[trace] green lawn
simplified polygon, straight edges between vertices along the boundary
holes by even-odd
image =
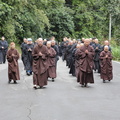
[[[120,46],[112,46],[112,55],[114,60],[120,61]]]

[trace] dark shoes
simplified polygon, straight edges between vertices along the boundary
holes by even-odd
[[[54,78],[52,78],[52,82],[54,82]]]
[[[105,83],[105,80],[103,80],[103,83]],[[110,82],[112,80],[107,80]]]
[[[27,75],[30,76],[30,73],[28,72],[27,71]]]
[[[88,87],[88,85],[86,84],[82,84],[81,87]]]
[[[9,80],[8,82],[10,85],[11,80]]]
[[[14,80],[14,84],[17,84],[16,80],[15,82]]]
[[[9,80],[8,83],[10,84],[12,80]],[[14,84],[17,84],[16,80],[15,82],[14,80]]]
[[[26,73],[28,76],[32,75],[32,71],[26,71]]]
[[[87,84],[85,84],[84,87],[87,87]]]

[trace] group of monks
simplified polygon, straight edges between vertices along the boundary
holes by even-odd
[[[53,79],[52,80],[53,83],[56,77],[56,69],[58,57],[59,50],[54,39],[54,37],[50,37],[52,38],[48,41],[41,38],[37,39],[34,43],[31,38],[26,39],[25,37],[21,45],[21,49],[22,53],[21,58],[23,62],[24,68],[25,72],[26,70],[26,75],[31,76],[29,75],[33,75],[33,84],[35,89],[42,88],[46,85],[47,85],[48,79],[49,78]],[[19,57],[19,53],[18,52],[15,48],[15,43],[13,42],[10,43],[10,48],[7,53],[8,67],[8,79],[9,77],[8,83],[10,83],[13,81],[14,83],[18,83],[15,81],[20,80],[19,69],[18,61]]]
[[[23,43],[21,45],[21,52],[22,50],[21,58],[23,62],[24,68],[25,72],[26,70],[26,75],[30,76],[31,74],[33,77],[33,86],[35,89],[42,88],[46,85],[47,85],[48,79],[50,77],[53,83],[56,77],[57,63],[59,59],[59,57],[62,57],[62,61],[66,61],[66,67],[67,65],[70,69],[69,73],[76,77],[78,82],[80,83],[82,87],[88,87],[88,83],[94,83],[94,80],[93,71],[100,73],[102,81],[105,82],[105,80],[111,81],[113,77],[112,70],[112,59],[111,48],[109,44],[109,41],[105,40],[104,45],[100,45],[98,39],[96,38],[92,38],[86,39],[82,38],[82,40],[74,40],[76,39],[71,40],[70,38],[64,37],[62,42],[58,44],[55,40],[55,37],[51,37],[49,40],[40,38],[38,38],[34,43],[31,38],[25,38],[23,39]],[[0,42],[0,64],[5,63],[5,58],[7,55],[8,67],[8,83],[10,83],[13,81],[16,85],[16,81],[21,79],[20,78],[19,71],[18,59],[21,57],[15,47],[15,43],[11,41],[10,46],[8,51],[8,44],[4,37],[3,36]]]
[[[112,57],[111,48],[108,40],[104,41],[104,45],[100,45],[98,39],[96,38],[86,38],[88,39],[82,38],[81,42],[79,39],[76,43],[76,40],[74,39],[72,40],[65,37],[63,40],[63,42],[61,43],[62,57],[63,62],[65,59],[66,63],[66,67],[67,65],[69,69],[70,68],[69,74],[73,74],[72,75],[77,77],[77,82],[79,82],[80,83],[82,87],[88,87],[88,83],[94,83],[94,80],[93,71],[97,72],[100,74],[102,81],[103,79],[104,84],[106,80],[110,81],[113,79],[112,66]]]

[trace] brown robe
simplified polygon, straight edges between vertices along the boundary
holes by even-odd
[[[110,51],[104,52],[106,51],[102,51],[100,55],[101,63],[100,61],[101,69],[101,79],[106,80],[112,80],[113,79],[113,75],[112,70],[113,69],[112,64],[112,56]],[[106,58],[106,55],[108,55],[108,58]]]
[[[79,83],[83,85],[89,83],[94,83],[93,70],[93,64],[94,50],[92,46],[91,48],[90,44],[88,47],[84,45],[84,46],[81,47],[81,48],[77,50],[75,54],[79,59],[78,63],[79,61],[79,71],[77,77],[77,82],[81,82]],[[85,52],[87,49],[89,53],[87,55]]]
[[[20,80],[19,69],[18,63],[19,55],[18,51],[15,49],[9,49],[7,53],[8,67],[8,76],[9,80],[15,80],[13,81]],[[15,56],[12,56],[13,53]]]
[[[49,66],[48,65],[47,59],[48,53],[47,47],[44,45],[41,46],[41,48],[38,44],[34,49],[32,53],[33,57],[33,84],[35,85],[42,86],[47,85],[48,75],[48,71],[47,71]],[[39,52],[40,52],[44,55],[40,56],[39,56]]]
[[[49,68],[48,69],[48,77],[52,78],[56,78],[56,57],[55,59],[56,55],[56,51],[52,48],[48,48],[48,52],[49,52],[47,61],[48,61]]]

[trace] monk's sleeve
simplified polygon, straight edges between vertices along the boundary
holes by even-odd
[[[19,54],[17,50],[16,53],[16,54],[13,58],[17,60],[19,59]]]
[[[91,51],[88,52],[88,57],[91,59],[93,59],[95,53],[93,48],[92,47]]]
[[[107,58],[105,57],[103,52],[101,52],[100,55],[100,59],[103,60]]]
[[[50,54],[50,57],[55,57],[56,56],[56,52],[53,48]]]
[[[44,50],[45,48],[44,53],[41,54],[43,54],[42,57],[43,60],[46,60],[49,53],[48,54],[48,50],[45,46]]]
[[[108,59],[112,60],[112,57],[113,59],[111,52],[108,57]]]
[[[76,51],[75,56],[77,57],[81,57],[79,58],[84,59],[86,56],[85,52],[80,49]]]
[[[10,54],[9,50],[7,53],[7,58],[8,62],[12,62],[13,58]]]
[[[39,58],[39,54],[36,49],[35,47],[32,52],[32,55],[34,60],[38,60]]]

